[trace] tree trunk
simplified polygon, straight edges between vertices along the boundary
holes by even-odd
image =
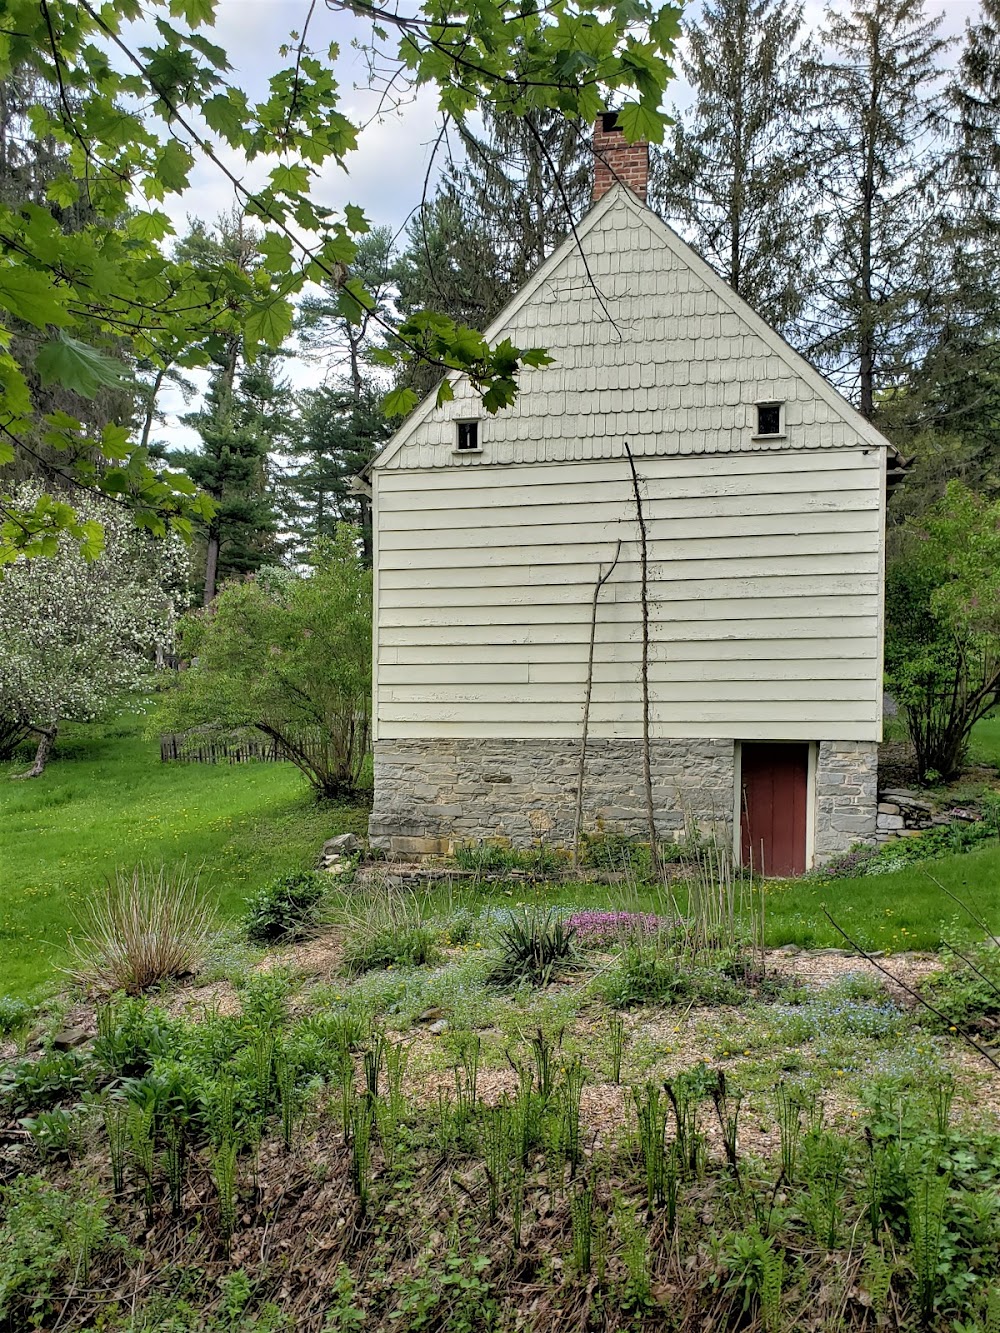
[[[48,759],[55,742],[58,730],[58,723],[54,721],[48,729],[36,728],[40,738],[34,761],[29,771],[12,776],[19,779],[35,778],[43,774]]]
[[[208,534],[206,552],[206,562],[203,604],[208,606],[214,598],[216,591],[220,544],[220,538],[217,530],[213,525]]]

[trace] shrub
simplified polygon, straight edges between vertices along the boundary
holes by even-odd
[[[957,956],[950,957],[943,971],[930,975],[920,988],[934,1006],[946,1015],[950,1023],[958,1027],[995,1032],[1000,1025],[1000,951],[993,945],[983,945],[963,950],[977,971]],[[938,1022],[933,1015],[926,1011],[921,1020],[929,1024]]]
[[[519,853],[511,847],[502,844],[490,842],[461,844],[454,849],[454,858],[457,865],[462,869],[480,874],[503,874],[522,867]]]
[[[437,961],[440,957],[437,941],[437,931],[428,923],[415,922],[395,927],[389,926],[361,928],[345,940],[344,953],[344,966],[349,975],[358,975],[364,972],[391,966],[424,966]]]
[[[27,1028],[33,1017],[35,1012],[34,1006],[18,997],[4,995],[0,997],[0,1036],[6,1037],[21,1032]]]
[[[675,1004],[687,1000],[708,1004],[738,1004],[746,999],[747,989],[716,969],[692,964],[681,954],[662,951],[648,944],[637,944],[626,949],[618,965],[602,978],[600,990],[607,1003],[616,1008],[627,1008],[642,1004]]]
[[[498,929],[498,955],[488,975],[489,982],[503,986],[526,982],[535,985],[547,985],[560,967],[570,963],[575,955],[574,941],[575,932],[565,919],[551,910],[545,913],[532,909],[523,909],[518,913],[513,913]]]
[[[45,1321],[56,1291],[71,1278],[83,1286],[88,1284],[92,1260],[108,1248],[125,1249],[124,1238],[112,1232],[107,1221],[107,1202],[93,1190],[76,1191],[49,1183],[37,1176],[21,1176],[1,1192],[5,1218],[0,1230],[0,1325],[11,1328],[36,1327]]]
[[[654,869],[649,847],[623,834],[593,834],[582,837],[581,860],[584,865],[593,869],[612,872],[626,872],[641,880],[654,878]]]
[[[303,938],[317,925],[320,906],[327,888],[322,876],[314,872],[300,872],[275,878],[263,886],[247,899],[247,911],[244,923],[247,938],[254,943],[288,942]]]
[[[81,937],[70,937],[71,966],[66,970],[80,983],[101,993],[123,992],[135,996],[160,983],[188,976],[197,970],[215,927],[214,913],[206,903],[196,873],[192,876],[184,868],[170,872],[163,866],[155,873],[141,864],[131,871],[119,871],[104,893],[93,895],[78,917]]]

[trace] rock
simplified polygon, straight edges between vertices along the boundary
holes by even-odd
[[[359,838],[352,833],[346,833],[327,840],[323,845],[323,855],[328,856],[332,854],[342,854],[347,855],[352,854],[358,850],[360,846]]]
[[[877,814],[894,815],[900,815],[900,809],[898,804],[886,802],[879,802],[877,809]]]
[[[446,1032],[449,1027],[448,1021],[442,1018],[430,1025],[428,1031],[434,1035],[440,1035]]]
[[[885,814],[879,813],[876,818],[877,828],[881,830],[899,830],[905,828],[905,821],[901,815]]]
[[[52,1040],[53,1049],[61,1051],[67,1051],[78,1047],[91,1039],[91,1034],[85,1029],[80,1027],[61,1030]]]
[[[440,1019],[443,1015],[443,1011],[440,1006],[431,1006],[423,1011],[415,1021],[419,1023],[430,1023]]]
[[[782,945],[773,951],[777,955],[792,957],[802,953],[800,946],[793,944]]]

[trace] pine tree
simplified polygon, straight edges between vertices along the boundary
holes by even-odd
[[[691,108],[676,112],[676,126],[666,150],[653,156],[650,203],[669,222],[673,222],[727,283],[776,327],[788,327],[801,309],[807,288],[811,241],[804,179],[806,164],[801,118],[805,90],[802,4],[791,0],[707,0],[699,21],[687,25],[688,44],[681,57],[683,73],[695,92]]]
[[[484,133],[478,137],[465,128],[460,131],[464,160],[449,167],[435,196],[423,206],[407,228],[406,245],[394,269],[400,311],[406,316],[429,307],[475,329],[484,330],[567,234],[586,209],[591,195],[592,165],[588,146],[578,124],[554,113],[530,112],[523,118],[492,113],[484,116]],[[441,375],[434,367],[413,362],[402,381],[427,393]]]
[[[370,565],[372,557],[371,507],[365,495],[353,487],[353,479],[366,467],[393,429],[380,409],[381,390],[377,384],[366,380],[359,393],[350,380],[301,392],[296,397],[296,407],[287,451],[291,461],[285,481],[285,524],[294,534],[294,554],[303,559],[321,538],[333,537],[338,522],[346,521],[357,525],[361,531],[363,559]]]
[[[938,35],[940,19],[927,19],[922,0],[854,0],[843,13],[828,9],[820,43],[825,57],[812,62],[817,92],[811,119],[811,151],[822,189],[819,217],[821,232],[816,298],[806,334],[806,350],[855,400],[864,416],[873,420],[881,397],[903,385],[928,344],[927,301],[935,286],[946,190],[945,147],[942,131],[941,57],[949,44]]]

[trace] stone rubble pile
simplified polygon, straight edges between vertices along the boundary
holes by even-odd
[[[896,838],[913,836],[935,826],[952,823],[953,815],[946,813],[937,813],[932,803],[924,797],[905,789],[885,789],[880,793],[876,819],[876,841],[887,842]]]
[[[332,874],[340,874],[351,868],[348,858],[360,849],[360,841],[354,834],[346,833],[327,840],[324,844],[317,863],[317,868]]]

